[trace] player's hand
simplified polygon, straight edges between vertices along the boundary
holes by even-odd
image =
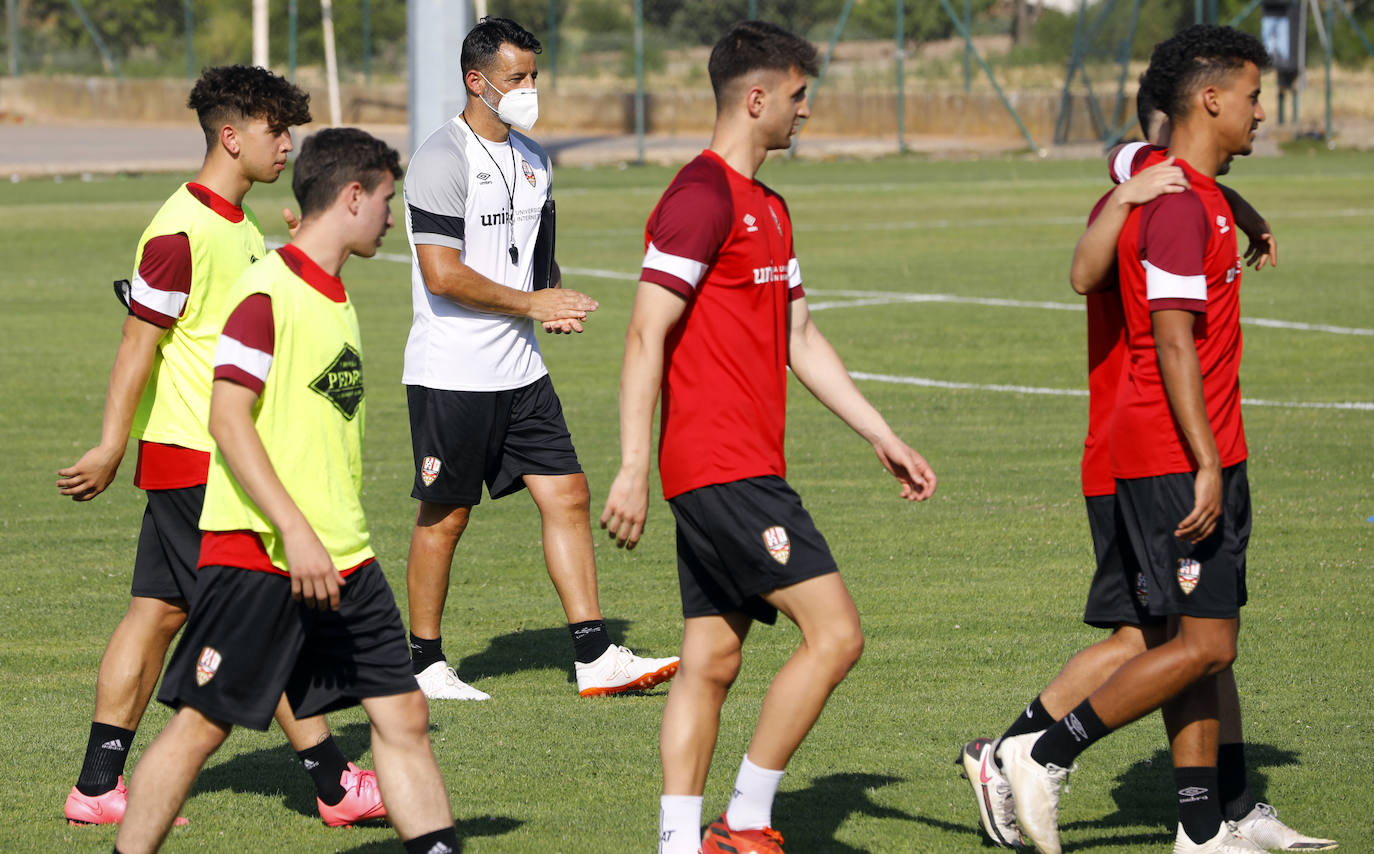
[[[1175,157],[1171,156],[1162,162],[1141,171],[1118,187],[1117,191],[1119,199],[1126,204],[1135,205],[1143,204],[1163,195],[1184,192],[1189,186],[1188,179],[1182,168],[1175,164]]]
[[[559,334],[567,334],[580,333],[584,331],[584,327],[580,321],[575,319],[565,319],[567,320],[546,321],[542,324],[546,333]]]
[[[1263,231],[1257,235],[1251,235],[1247,231],[1250,241],[1244,255],[1245,264],[1251,266],[1257,271],[1263,269],[1267,261],[1270,266],[1277,266],[1277,240],[1269,230],[1266,223]]]
[[[1222,483],[1219,469],[1205,468],[1198,471],[1195,476],[1194,491],[1195,496],[1193,509],[1179,524],[1173,535],[1177,538],[1195,544],[1199,543],[1212,534],[1221,515],[1222,497]]]
[[[307,606],[319,610],[339,610],[340,589],[345,583],[335,568],[329,554],[313,531],[307,530],[295,536],[283,536],[293,598]]]
[[[922,456],[897,437],[893,435],[873,445],[875,453],[882,464],[901,484],[901,498],[910,501],[922,501],[934,494],[938,481],[936,475]]]
[[[599,307],[599,303],[588,295],[573,290],[548,288],[535,291],[530,294],[530,305],[528,316],[542,323],[553,321],[574,320],[581,322],[586,319],[588,314]]]
[[[103,492],[115,478],[124,453],[124,448],[106,448],[98,446],[89,450],[73,465],[58,471],[59,479],[55,482],[60,494],[69,496],[76,501],[88,501]]]
[[[618,547],[632,549],[637,545],[643,533],[647,517],[648,497],[648,472],[641,473],[622,468],[612,484],[600,521],[601,527],[607,530],[611,538],[615,540]]]
[[[300,221],[296,214],[289,208],[283,208],[282,213],[282,217],[288,229],[290,239],[294,237],[296,232],[300,225]]]

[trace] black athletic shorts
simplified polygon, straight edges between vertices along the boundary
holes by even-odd
[[[184,488],[146,491],[147,503],[139,536],[131,587],[132,596],[191,602],[197,582],[197,569],[201,540],[199,521],[204,501],[205,485]]]
[[[1251,527],[1251,510],[1245,461],[1222,470],[1222,513],[1213,534],[1196,546],[1173,537],[1179,522],[1191,512],[1194,502],[1194,475],[1190,473],[1117,480],[1117,497],[1130,546],[1150,585],[1148,606],[1150,614],[1160,616],[1178,615],[1222,619],[1239,617],[1239,608],[1246,604],[1246,553]]]
[[[1083,621],[1094,627],[1112,629],[1120,625],[1156,625],[1164,622],[1162,617],[1151,615],[1148,608],[1149,581],[1140,570],[1127,540],[1120,514],[1119,505],[1114,495],[1085,497],[1087,512],[1096,561],[1096,569],[1090,585]]]
[[[197,594],[180,641],[167,666],[158,700],[174,708],[186,704],[217,720],[260,730],[267,730],[283,691],[298,719],[356,705],[364,698],[396,695],[417,689],[401,619],[392,592],[376,560],[350,574],[344,581],[339,611],[319,611],[292,600],[290,578],[273,573],[222,566],[203,567]]]
[[[827,544],[796,493],[780,476],[764,476],[697,488],[668,500],[675,517],[679,580],[684,618],[742,612],[765,624],[775,623],[778,611],[760,595],[838,570]]]
[[[415,471],[412,497],[433,503],[469,506],[479,504],[484,480],[493,500],[523,489],[525,475],[568,475],[582,472],[551,379],[547,375],[527,386],[513,390],[486,392],[438,390],[420,386],[406,386]]]

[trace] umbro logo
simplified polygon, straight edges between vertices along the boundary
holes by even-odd
[[[121,739],[117,738],[103,743],[100,747],[104,750],[123,751],[127,749]]]
[[[758,231],[758,226],[756,225],[757,219],[751,214],[747,214],[743,217],[743,221],[746,226],[746,231],[750,233]]]
[[[490,173],[481,172],[476,174],[476,176],[482,184],[491,184],[491,177]]]
[[[1207,788],[1193,786],[1178,790],[1178,795],[1186,797],[1194,797],[1207,794],[1208,790]]]
[[[1216,217],[1216,225],[1218,226],[1220,234],[1226,234],[1230,229],[1225,216],[1218,214]]]

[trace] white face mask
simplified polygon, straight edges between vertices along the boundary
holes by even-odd
[[[533,88],[518,88],[503,93],[498,106],[494,108],[482,98],[483,102],[505,123],[527,131],[531,129],[537,120],[539,111],[537,89]],[[497,91],[501,91],[479,71],[483,79]]]

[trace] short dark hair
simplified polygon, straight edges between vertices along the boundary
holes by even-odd
[[[402,177],[398,152],[379,139],[357,128],[327,128],[312,135],[303,142],[293,170],[292,191],[301,209],[302,218],[327,209],[334,201],[340,190],[352,181],[358,181],[366,192],[372,192],[388,173],[394,178]]]
[[[460,60],[461,71],[465,75],[472,70],[482,71],[488,68],[503,44],[510,44],[519,49],[539,54],[543,48],[535,36],[515,21],[507,18],[486,16],[466,36],[462,45]]]
[[[196,112],[208,145],[213,145],[223,124],[260,118],[265,120],[276,131],[310,123],[309,95],[285,79],[264,68],[254,66],[233,65],[205,68],[189,94],[187,106]]]
[[[1148,72],[1156,105],[1174,119],[1181,118],[1188,113],[1190,97],[1201,87],[1219,82],[1251,61],[1262,71],[1271,65],[1270,57],[1260,41],[1254,36],[1229,27],[1199,24],[1190,26],[1157,45],[1152,52]]]
[[[812,43],[776,25],[767,22],[750,20],[737,23],[713,46],[708,63],[708,71],[715,97],[719,100],[727,86],[740,77],[757,70],[787,71],[795,67],[808,76],[816,76],[819,67],[818,52]]]

